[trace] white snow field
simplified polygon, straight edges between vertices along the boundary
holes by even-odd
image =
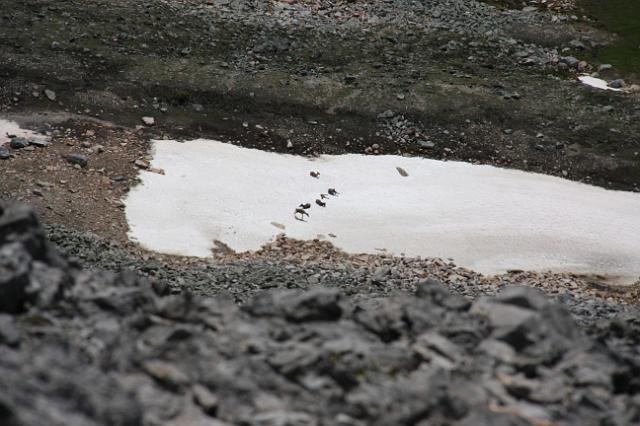
[[[213,240],[219,240],[237,251],[256,250],[280,233],[298,239],[327,238],[339,248],[352,253],[377,253],[381,251],[412,256],[452,258],[457,264],[487,274],[501,273],[511,269],[599,274],[621,283],[629,283],[640,277],[640,194],[608,190],[549,176],[486,166],[395,156],[338,155],[311,159],[244,148],[211,140],[196,140],[183,143],[172,141],[155,141],[152,167],[164,169],[165,175],[142,171],[140,185],[132,189],[125,202],[130,238],[150,250],[165,253],[204,257],[212,255]],[[300,203],[312,204],[305,222],[294,219],[294,210]],[[335,188],[340,195],[328,197],[324,209],[314,203],[329,188]],[[321,172],[317,179],[310,176],[311,171]],[[396,167],[401,167],[409,176],[402,176]]]

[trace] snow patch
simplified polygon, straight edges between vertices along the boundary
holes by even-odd
[[[578,79],[584,84],[596,88],[604,90],[618,91],[622,91],[622,89],[613,88],[608,86],[608,84],[605,80],[585,75],[586,76],[579,76]]]
[[[24,138],[28,140],[47,141],[50,139],[46,136],[31,130],[21,128],[17,123],[9,120],[0,119],[0,146],[11,141],[10,135]]]
[[[282,232],[295,239],[327,238],[344,251],[376,253],[383,249],[394,254],[451,258],[459,265],[487,274],[501,273],[510,269],[541,270],[607,275],[631,282],[640,276],[640,194],[608,190],[549,176],[458,162],[446,162],[417,158],[354,155],[324,156],[313,159],[243,148],[210,140],[197,140],[189,142],[153,141],[154,157],[151,167],[165,169],[165,175],[142,172],[140,185],[132,189],[125,201],[131,239],[152,250],[165,253],[205,257],[211,255],[214,240],[222,241],[236,251],[256,250]],[[309,216],[303,223],[294,217],[294,210],[300,203],[310,203]],[[323,200],[327,207],[320,207],[314,201],[333,187],[340,193]],[[318,178],[310,177],[311,170],[321,172]]]

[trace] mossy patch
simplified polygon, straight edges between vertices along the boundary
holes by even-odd
[[[581,5],[587,13],[595,19],[605,30],[618,34],[618,39],[609,45],[596,51],[595,55],[600,62],[612,64],[621,71],[634,74],[636,76],[640,75],[640,0],[582,0]]]

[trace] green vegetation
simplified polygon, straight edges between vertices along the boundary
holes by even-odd
[[[583,0],[582,5],[586,12],[597,20],[606,30],[617,34],[619,38],[611,44],[597,52],[597,58],[603,63],[610,63],[622,71],[635,74],[640,74],[640,0]]]

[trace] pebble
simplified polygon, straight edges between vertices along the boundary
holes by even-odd
[[[568,56],[566,57],[562,57],[561,56],[560,61],[568,66],[573,68],[578,67],[578,66],[580,62],[578,59],[572,56]]]
[[[143,169],[147,169],[150,167],[150,163],[148,161],[141,159],[137,159],[134,163],[137,167]]]
[[[2,146],[0,146],[0,160],[5,160],[10,158],[11,156],[9,150]]]
[[[50,144],[51,143],[46,140],[37,138],[29,141],[29,143],[30,145],[39,147],[43,148],[49,146]]]
[[[16,137],[11,139],[10,144],[9,144],[11,148],[17,150],[25,148],[29,145],[29,142],[24,138],[18,137]]]
[[[194,401],[203,409],[205,413],[213,415],[216,411],[218,407],[219,402],[217,397],[212,393],[208,389],[201,385],[195,385],[192,390],[194,397]]]
[[[569,41],[569,44],[572,48],[580,50],[585,50],[586,48],[585,44],[581,41],[576,39]]]
[[[617,79],[615,80],[614,80],[609,83],[609,87],[619,89],[624,87],[625,85],[625,81],[622,79]]]
[[[88,164],[88,159],[86,156],[79,154],[71,154],[66,157],[67,161],[72,164],[78,166],[82,168],[86,167]]]
[[[347,84],[351,84],[355,82],[356,80],[356,76],[354,75],[346,75],[345,78],[345,83]]]
[[[53,91],[49,89],[45,89],[44,92],[45,95],[48,100],[52,101],[56,101],[56,93]]]
[[[393,118],[395,114],[394,113],[392,110],[385,110],[385,111],[379,114],[378,113],[378,118],[387,119]]]
[[[146,373],[163,384],[171,388],[177,389],[183,385],[187,384],[189,380],[187,375],[176,366],[170,363],[158,360],[152,360],[144,363],[142,367]]]

